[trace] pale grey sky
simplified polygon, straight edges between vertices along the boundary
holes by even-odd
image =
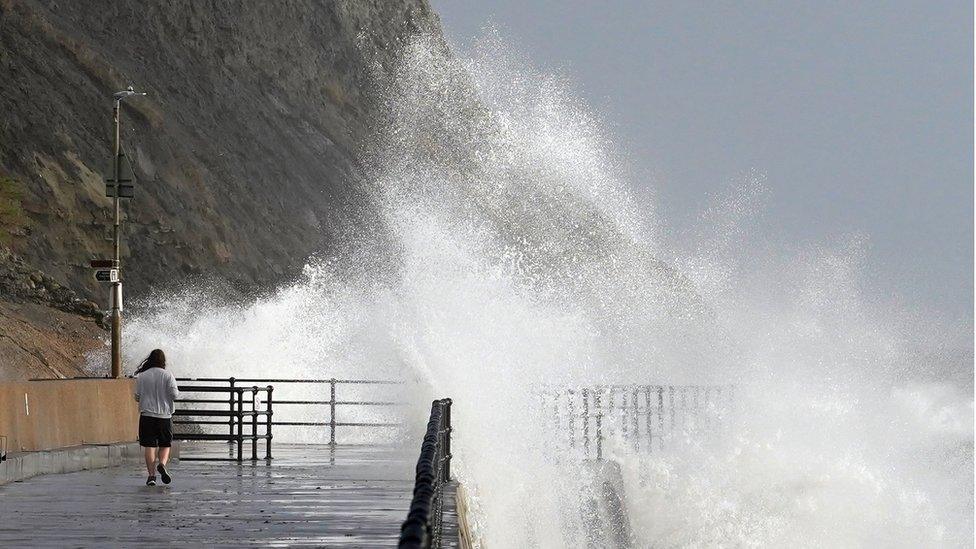
[[[629,153],[636,172],[654,175],[659,207],[672,227],[684,227],[710,196],[721,192],[730,181],[754,168],[766,173],[769,199],[765,222],[782,239],[803,244],[820,242],[838,235],[857,233],[869,236],[868,270],[874,292],[883,300],[891,297],[971,323],[973,307],[973,7],[971,2],[695,2],[532,0],[432,0],[450,38],[463,46],[490,24],[542,69],[562,69],[571,74],[582,97],[606,116],[616,139]]]

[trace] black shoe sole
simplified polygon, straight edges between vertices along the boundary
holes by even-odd
[[[160,473],[161,479],[164,484],[170,484],[172,480],[171,476],[168,473],[165,468],[161,465],[157,465],[157,471]]]

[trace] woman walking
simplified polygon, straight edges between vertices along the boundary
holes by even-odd
[[[172,373],[166,371],[166,359],[162,350],[154,349],[135,372],[136,382],[135,399],[139,404],[140,411],[139,430],[139,438],[140,446],[144,447],[145,460],[148,473],[147,486],[156,486],[156,472],[159,472],[163,484],[169,484],[172,479],[166,468],[170,453],[173,436],[171,419],[174,411],[175,401],[179,394],[175,378]]]

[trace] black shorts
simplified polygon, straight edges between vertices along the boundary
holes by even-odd
[[[140,415],[139,426],[139,440],[140,446],[147,447],[171,447],[173,438],[172,423],[171,418],[158,418],[142,415]]]

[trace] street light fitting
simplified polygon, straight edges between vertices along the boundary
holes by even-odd
[[[118,101],[120,101],[126,98],[133,96],[143,96],[148,95],[144,92],[135,92],[132,86],[128,86],[126,90],[120,91],[113,94],[113,98]]]

